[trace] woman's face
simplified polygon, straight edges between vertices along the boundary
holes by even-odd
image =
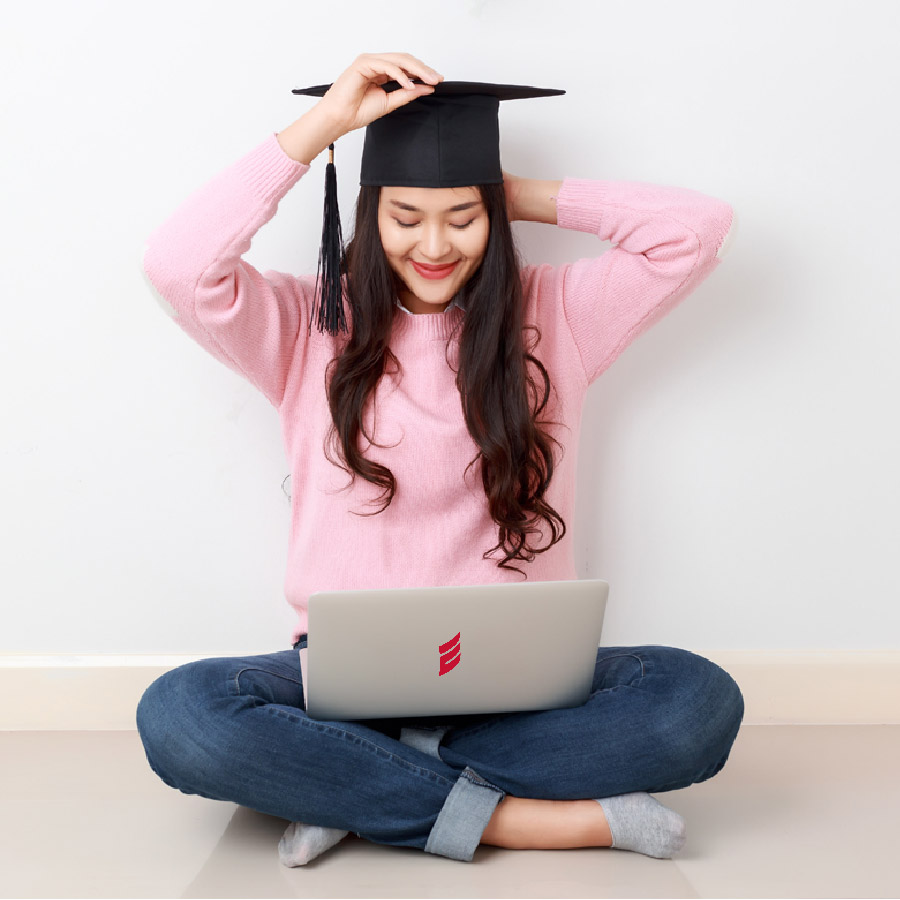
[[[430,188],[383,187],[379,196],[378,223],[383,247],[391,268],[400,278],[399,300],[413,313],[441,313],[479,266],[484,255],[489,233],[488,215],[478,187]]]

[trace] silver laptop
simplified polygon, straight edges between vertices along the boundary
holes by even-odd
[[[339,720],[494,713],[576,707],[589,699],[609,588],[607,582],[598,579],[438,587],[318,592],[309,597],[308,647],[299,649],[306,712],[311,718]]]

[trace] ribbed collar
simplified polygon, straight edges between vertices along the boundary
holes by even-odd
[[[395,304],[398,308],[394,314],[393,334],[397,336],[408,336],[413,339],[420,339],[424,340],[449,338],[455,328],[464,315],[464,311],[456,299],[441,313],[429,313],[415,314],[406,309],[395,295]]]
[[[406,308],[399,299],[399,297],[395,294],[394,302],[396,306],[400,308],[404,312],[409,315],[416,315]],[[460,305],[458,301],[458,297],[455,297],[443,312],[445,312],[449,309]]]

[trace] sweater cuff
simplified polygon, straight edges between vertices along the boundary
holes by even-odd
[[[565,178],[557,196],[557,224],[561,227],[593,234],[599,233],[603,205],[605,201],[605,192],[602,181]]]
[[[309,170],[310,166],[295,160],[286,154],[277,139],[277,135],[274,131],[256,148],[236,162],[235,168],[263,201],[278,200]]]

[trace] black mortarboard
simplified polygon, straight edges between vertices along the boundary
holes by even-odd
[[[366,128],[359,185],[443,188],[503,182],[499,150],[499,101],[562,95],[565,91],[527,86],[444,80],[435,85],[432,93],[413,100],[370,123]],[[340,268],[343,252],[332,143],[329,148],[332,153],[326,169],[325,207],[319,265],[323,285],[316,317],[319,330],[335,335],[339,328],[346,331],[340,281]],[[324,84],[302,89],[293,89],[294,94],[322,97],[332,85]],[[391,81],[381,86],[387,93],[401,88],[399,82]],[[413,83],[425,83],[413,77]]]

